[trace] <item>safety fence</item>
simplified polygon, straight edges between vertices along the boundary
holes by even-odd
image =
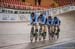
[[[2,8],[0,7],[0,20],[1,22],[7,21],[7,22],[16,22],[19,21],[19,22],[26,22],[26,21],[29,21],[29,17],[31,12],[34,12],[37,13],[39,15],[40,13],[45,13],[46,14],[46,16],[52,15],[51,16],[55,16],[66,12],[74,11],[75,10],[75,5],[73,4],[73,5],[72,4],[71,5],[66,5],[61,7],[57,7],[57,8],[50,8],[50,9],[45,9],[45,10],[14,10],[14,9],[7,9],[7,8]],[[7,10],[7,11],[2,11],[2,10]],[[18,12],[15,12],[15,11],[18,11]],[[8,12],[7,12],[8,11]],[[12,11],[13,11],[13,12]],[[7,12],[7,13],[6,12]]]

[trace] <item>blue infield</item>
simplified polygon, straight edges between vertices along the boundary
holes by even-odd
[[[66,43],[59,45],[54,46],[45,48],[46,49],[75,49],[75,42],[69,42],[71,43]]]

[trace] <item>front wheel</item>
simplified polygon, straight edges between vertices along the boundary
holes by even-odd
[[[35,42],[37,42],[37,36],[38,36],[36,32],[34,38],[35,36]]]
[[[31,33],[30,38],[31,43],[33,40],[33,35]]]
[[[33,39],[34,27],[31,28],[30,36],[30,40],[32,43]]]

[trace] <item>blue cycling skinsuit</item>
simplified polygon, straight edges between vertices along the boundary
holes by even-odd
[[[30,14],[30,23],[33,24],[37,24],[37,19],[38,17],[35,13],[33,18]]]
[[[44,15],[40,15],[38,18],[38,21],[40,28],[41,31],[40,32],[39,31],[40,35],[44,36],[43,37],[44,40],[46,36],[46,25],[45,27],[46,21],[46,17]],[[42,30],[42,33],[40,33],[41,32]]]
[[[52,17],[51,19],[47,19],[47,25],[52,25],[53,24]]]
[[[38,18],[38,23],[44,25],[46,22],[46,17],[44,15],[40,15]]]
[[[32,26],[33,27],[34,26],[35,27],[35,31],[38,32],[37,21],[38,16],[37,15],[35,12],[33,17],[31,14],[30,19],[30,23]]]
[[[49,16],[47,20],[47,25],[49,37],[49,41],[50,40],[50,36],[52,36],[52,30],[53,20],[51,16]]]
[[[57,18],[58,19],[54,19],[53,21],[53,25],[56,26],[60,26],[61,21]]]
[[[56,20],[55,18],[53,22],[54,26],[54,27],[55,36],[56,34],[58,39],[59,37],[60,28],[59,27],[61,22],[57,17]],[[57,28],[57,29],[56,30],[56,28]]]

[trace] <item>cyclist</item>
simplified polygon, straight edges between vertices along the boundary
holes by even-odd
[[[38,22],[40,27],[39,32],[39,39],[40,41],[42,36],[44,41],[46,37],[46,27],[45,29],[46,18],[43,14],[40,14],[39,18],[38,16]]]
[[[30,36],[31,43],[33,41],[33,37],[35,37],[35,43],[37,40],[37,34],[38,30],[37,25],[37,18],[38,18],[36,14],[33,12],[32,11],[30,18],[30,23],[32,26]]]
[[[48,29],[49,41],[51,36],[53,39],[53,35],[52,37],[53,34],[52,33],[52,25],[53,21],[51,20],[53,20],[51,16],[48,16],[47,19],[47,25]]]
[[[53,20],[54,28],[55,36],[56,34],[58,39],[59,38],[60,26],[61,21],[60,21],[58,17],[55,16]]]

